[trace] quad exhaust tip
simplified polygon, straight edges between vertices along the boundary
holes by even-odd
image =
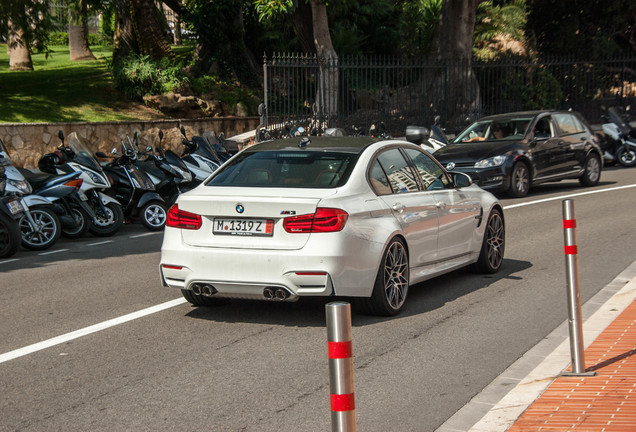
[[[263,291],[264,297],[269,300],[275,300],[282,301],[286,300],[292,296],[290,292],[283,288],[277,287],[266,287]]]
[[[191,288],[194,294],[198,295],[202,295],[207,297],[211,297],[212,296],[218,292],[215,287],[209,284],[204,284],[194,283]]]

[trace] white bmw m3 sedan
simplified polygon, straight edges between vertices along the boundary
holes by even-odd
[[[181,290],[186,300],[197,306],[210,306],[222,298],[292,301],[304,296],[332,296],[352,298],[364,313],[389,316],[398,314],[404,306],[410,286],[467,265],[479,272],[496,273],[503,263],[505,240],[503,208],[493,195],[472,184],[468,175],[446,171],[431,155],[415,145],[402,140],[344,136],[340,137],[299,137],[254,144],[237,154],[197,188],[181,195],[169,211],[161,252],[160,272],[163,285]]]

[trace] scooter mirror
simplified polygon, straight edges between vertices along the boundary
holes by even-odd
[[[64,141],[64,134],[62,130],[59,130],[58,132],[58,136],[61,141]]]
[[[185,127],[183,126],[181,126],[180,130],[183,136],[187,138],[186,133]]]
[[[106,158],[108,157],[104,152],[100,151],[99,151],[95,153],[96,156],[102,158]]]
[[[160,130],[158,135],[160,139],[160,141],[163,139],[164,135],[162,130]]]
[[[116,155],[117,153],[116,147],[115,149],[114,147],[111,151],[112,156],[113,155]]]
[[[145,150],[147,152],[152,152],[152,148],[151,146],[147,146]]]

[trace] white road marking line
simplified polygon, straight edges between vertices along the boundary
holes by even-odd
[[[187,301],[183,298],[173,300],[113,319],[62,335],[9,352],[0,355],[0,364],[56,345],[57,345],[94,333],[149,315],[180,305]]]
[[[526,206],[559,200],[567,199],[580,196],[609,192],[636,187],[636,184],[621,186],[605,189],[590,191],[572,194],[538,200],[504,206],[504,210]]]
[[[150,232],[148,233],[140,234],[138,235],[130,236],[130,238],[136,238],[148,236],[156,234],[160,232]]]
[[[58,250],[57,250],[45,252],[38,253],[38,255],[42,256],[47,255],[49,255],[62,252],[68,251],[70,249],[60,249]]]
[[[105,240],[107,241],[103,241],[89,244],[86,246],[97,246],[105,244],[112,243],[115,241],[111,240]]]
[[[19,259],[15,258],[13,259],[9,259],[4,261],[0,261],[0,264],[10,263],[11,262],[19,261]]]

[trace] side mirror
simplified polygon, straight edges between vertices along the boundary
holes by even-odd
[[[95,153],[96,156],[102,158],[106,158],[108,157],[104,152],[100,151],[99,151]]]
[[[183,136],[187,138],[186,133],[185,127],[182,125],[180,128],[180,130]]]
[[[158,135],[159,135],[160,140],[162,140],[164,136],[163,132],[164,131],[160,130]]]
[[[115,149],[114,147],[111,151],[111,155],[116,155],[117,153],[116,147]]]
[[[151,146],[147,146],[145,149],[146,152],[152,152],[152,148]]]
[[[467,174],[459,172],[454,172],[453,175],[453,181],[456,187],[458,188],[462,188],[471,186],[473,184],[472,181],[471,177]]]
[[[61,141],[63,142],[64,140],[64,134],[62,130],[59,130],[58,132],[58,136]]]
[[[407,126],[406,131],[406,140],[417,145],[421,145],[424,140],[426,140],[430,137],[430,133],[429,129],[425,127],[413,126]]]

